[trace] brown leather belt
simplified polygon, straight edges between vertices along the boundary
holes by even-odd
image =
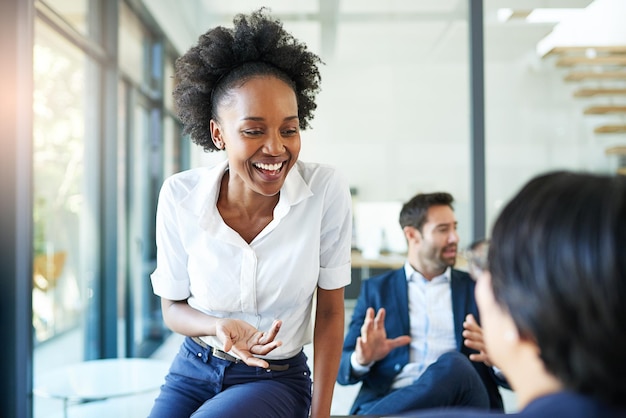
[[[191,337],[193,341],[202,347],[206,349],[210,349],[212,356],[220,359],[232,362],[236,364],[242,363],[245,364],[244,361],[221,350],[206,344],[203,340],[198,337]],[[285,371],[289,369],[289,364],[278,364],[268,360],[266,360],[270,366],[265,369],[268,371]]]

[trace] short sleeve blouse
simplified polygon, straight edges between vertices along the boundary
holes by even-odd
[[[311,316],[313,296],[317,287],[330,290],[345,286],[350,283],[351,213],[351,198],[347,184],[333,167],[298,161],[289,173],[281,190],[272,221],[249,244],[223,221],[216,207],[220,181],[227,168],[226,161],[213,168],[198,168],[176,174],[165,180],[159,196],[156,221],[157,265],[151,276],[154,294],[172,300],[187,300],[190,306],[212,316],[243,319],[260,330],[267,330],[275,319],[281,319],[283,324],[277,337],[284,344],[266,356],[269,360],[292,357],[311,341]],[[209,344],[222,348],[216,337],[204,337]]]

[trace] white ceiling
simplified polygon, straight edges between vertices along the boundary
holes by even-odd
[[[469,45],[468,24],[468,6],[471,0],[264,0],[196,0],[198,7],[198,27],[205,29],[215,24],[231,25],[233,14],[255,10],[262,5],[268,7],[274,16],[283,21],[286,28],[298,38],[305,41],[312,50],[320,54],[325,61],[338,61],[348,64],[374,60],[388,60],[398,63],[405,61],[453,62],[467,61]],[[538,42],[552,31],[554,23],[529,23],[522,21],[498,22],[496,13],[499,8],[512,8],[518,10],[530,10],[534,8],[584,8],[594,0],[484,0],[485,56],[487,60],[509,60],[518,58],[534,51]]]

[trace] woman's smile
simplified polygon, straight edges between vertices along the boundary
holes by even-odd
[[[253,165],[264,177],[273,178],[279,177],[286,162],[281,162],[279,163],[271,163],[273,164],[265,163],[253,163]]]

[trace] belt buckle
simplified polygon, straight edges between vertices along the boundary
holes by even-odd
[[[242,361],[238,358],[233,356],[221,350],[214,347],[212,347],[212,355],[217,358],[232,362],[237,364],[241,362]]]
[[[223,351],[214,347],[211,347],[211,351],[213,356],[220,359],[232,362],[236,364],[243,363],[242,360]],[[285,371],[289,369],[289,364],[275,364],[269,363],[269,367],[265,370],[270,371]]]

